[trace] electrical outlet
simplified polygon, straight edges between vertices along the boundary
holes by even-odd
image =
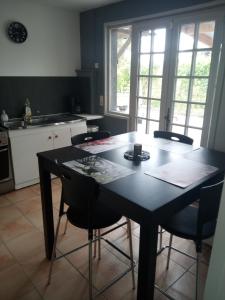
[[[100,106],[104,106],[104,96],[101,95],[100,98],[100,103],[99,101]]]
[[[97,69],[99,68],[99,63],[97,62],[94,63],[94,68]]]

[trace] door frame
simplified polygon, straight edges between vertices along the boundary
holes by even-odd
[[[162,90],[160,110],[160,117],[159,130],[166,130],[166,123],[165,119],[168,109],[170,109],[170,119],[172,116],[172,105],[175,81],[175,77],[177,54],[177,48],[179,40],[179,31],[182,24],[187,24],[193,22],[199,22],[215,20],[214,40],[212,50],[211,64],[208,85],[204,115],[202,130],[201,145],[202,146],[208,147],[212,132],[215,134],[215,128],[214,124],[218,114],[219,106],[218,102],[220,101],[219,96],[215,97],[218,93],[217,88],[222,85],[221,83],[223,77],[217,76],[222,73],[221,66],[219,70],[219,63],[221,55],[221,45],[225,38],[222,36],[225,35],[224,25],[224,20],[225,12],[217,9],[212,9],[209,16],[209,11],[204,11],[187,14],[182,14],[179,16],[164,17],[136,23],[132,26],[131,70],[130,93],[130,113],[129,118],[130,124],[129,128],[131,131],[136,130],[137,110],[137,95],[136,95],[138,84],[137,80],[139,67],[138,65],[139,55],[139,37],[142,31],[153,29],[157,27],[166,27],[166,41],[170,40],[172,42],[166,43],[162,86]],[[214,130],[210,130],[212,126]],[[225,51],[223,46],[223,53]],[[169,128],[171,130],[171,124]]]
[[[213,118],[214,107],[219,100],[215,98],[215,94],[218,86],[218,78],[221,82],[223,78],[218,76],[221,50],[220,44],[223,42],[224,26],[224,20],[225,12],[217,11],[215,10],[209,14],[205,11],[196,13],[192,15],[184,15],[174,18],[173,23],[175,32],[173,37],[172,46],[171,50],[172,56],[170,67],[170,72],[173,83],[168,85],[169,89],[168,92],[169,98],[171,102],[167,104],[170,105],[172,109],[173,93],[175,90],[175,76],[177,61],[176,63],[177,55],[177,48],[179,40],[179,32],[180,28],[183,24],[187,24],[193,22],[202,22],[206,21],[215,20],[214,38],[213,42],[211,62],[207,92],[203,122],[202,129],[201,146],[208,147],[209,145],[210,133],[210,129],[213,121],[216,122],[216,119]],[[172,118],[172,115],[169,117]]]
[[[164,55],[164,62],[162,78],[162,87],[160,104],[160,128],[163,129],[164,125],[164,111],[161,107],[165,105],[166,101],[166,93],[168,82],[169,62],[168,57],[170,50],[168,47],[169,43],[166,41],[171,38],[171,17],[163,17],[165,18],[156,19],[135,23],[132,28],[132,37],[131,41],[132,45],[131,52],[131,77],[130,100],[130,131],[136,130],[136,119],[138,119],[137,112],[137,93],[136,95],[138,84],[138,79],[137,81],[138,76],[139,64],[138,66],[139,58],[140,34],[146,30],[152,30],[162,28],[166,28],[166,38]],[[146,118],[147,121],[147,115]]]

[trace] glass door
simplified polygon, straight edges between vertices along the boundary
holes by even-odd
[[[172,67],[175,71],[174,76],[170,76],[169,85],[172,89],[171,101],[168,104],[167,111],[168,115],[167,119],[166,128],[171,131],[187,135],[194,139],[195,143],[200,145],[203,128],[207,100],[211,91],[209,90],[210,82],[210,75],[213,76],[211,70],[214,46],[215,20],[211,20],[209,21],[199,21],[178,25],[178,33],[176,39],[176,47],[172,53],[174,64]],[[214,74],[214,79],[216,78],[216,74]]]
[[[131,102],[136,103],[133,107],[133,121],[135,124],[134,129],[142,133],[153,134],[154,130],[158,130],[160,126],[162,110],[163,105],[165,102],[166,78],[167,74],[167,54],[168,32],[169,24],[164,22],[163,24],[158,24],[150,23],[146,26],[140,29],[134,27],[133,32],[133,49],[132,53],[136,53],[132,56],[133,62],[133,71],[132,73],[134,78],[131,91]]]
[[[210,19],[205,16],[192,17],[192,21],[186,22],[187,17],[172,18],[161,21],[136,25],[133,26],[132,40],[131,79],[130,103],[131,111],[131,129],[148,134],[153,135],[154,130],[167,130],[187,135],[194,139],[196,145],[200,145],[203,131],[208,132],[209,128],[217,75],[217,71],[220,51],[221,37],[218,29],[221,24],[218,27],[219,22],[216,17]]]

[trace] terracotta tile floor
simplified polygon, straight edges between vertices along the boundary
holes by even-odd
[[[45,258],[42,221],[39,184],[0,196],[0,299],[5,300],[17,299],[22,300],[54,299],[65,300],[84,300],[88,298],[88,270],[87,247],[55,262],[53,269],[52,281],[50,286],[46,286],[49,266],[49,262]],[[195,283],[195,261],[172,251],[169,271],[165,271],[166,261],[166,251],[158,256],[157,262],[156,283],[169,294],[178,300],[194,299]],[[102,257],[100,261],[95,257],[94,262],[94,283],[95,291],[102,288],[112,278],[127,268],[128,261],[108,245],[102,242]],[[136,290],[132,289],[131,275],[128,274],[96,299],[121,300],[136,300]],[[67,234],[63,234],[65,223],[63,218],[57,248],[59,253],[63,253],[74,248],[86,240],[87,236],[85,231],[68,225]],[[201,298],[204,289],[204,285],[207,274],[207,265],[210,255],[210,247],[205,245],[203,250],[202,261],[200,265],[200,286]],[[126,228],[122,228],[110,234],[109,238],[124,250],[128,251],[128,244]],[[57,218],[61,188],[59,180],[55,179],[52,183],[53,193],[54,217]],[[174,246],[195,256],[195,248],[192,242],[174,237]],[[138,259],[139,233],[139,225],[132,222],[133,245],[135,258]],[[156,290],[155,295],[156,300],[168,299]],[[168,242],[169,235],[164,232],[164,244]],[[137,279],[138,264],[135,269]]]

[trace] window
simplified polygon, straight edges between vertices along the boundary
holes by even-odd
[[[165,55],[166,36],[167,32],[166,27],[152,27],[150,24],[150,29],[141,31],[139,35],[138,60],[137,83],[136,104],[137,102],[136,116],[136,124],[137,131],[140,131],[144,133],[153,134],[153,131],[159,129],[160,115],[160,110],[162,98],[163,79],[165,75],[164,63]]]
[[[109,43],[108,48],[108,89],[108,113],[122,114],[130,118],[130,129],[153,135],[154,130],[167,130],[187,135],[194,139],[196,145],[207,145],[210,122],[214,100],[215,87],[217,78],[222,37],[223,19],[220,14],[214,11],[210,16],[203,13],[199,15],[195,14],[188,16],[170,17],[135,23],[129,26],[124,26],[108,28]]]
[[[131,26],[124,27],[113,28],[109,30],[110,49],[109,76],[109,111],[113,112],[117,112],[125,114],[129,114],[130,92],[130,82],[131,56]]]
[[[215,25],[215,21],[199,22],[184,24],[179,27],[179,39],[176,55],[176,60],[175,75],[173,81],[174,87],[172,103],[171,120],[170,127],[172,131],[187,135],[191,137],[200,144],[203,125],[204,115],[207,98],[212,57],[213,46]]]

